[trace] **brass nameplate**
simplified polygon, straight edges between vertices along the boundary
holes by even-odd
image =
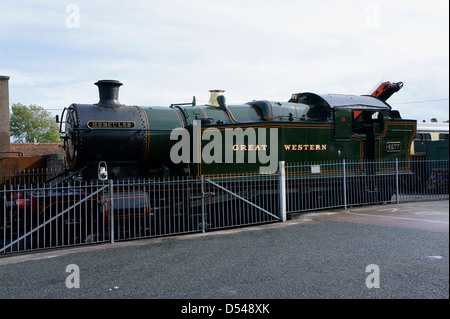
[[[87,127],[93,129],[130,129],[135,127],[135,122],[129,121],[90,121],[87,123]]]

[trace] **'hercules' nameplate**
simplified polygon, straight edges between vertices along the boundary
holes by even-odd
[[[93,129],[128,129],[133,128],[135,127],[135,123],[131,121],[90,121],[87,123],[87,127]]]

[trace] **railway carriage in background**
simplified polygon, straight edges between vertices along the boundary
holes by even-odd
[[[411,148],[411,171],[414,173],[412,182],[406,179],[406,184],[408,184],[411,191],[422,193],[426,191],[431,191],[444,194],[448,194],[448,167],[444,164],[438,167],[430,164],[430,160],[448,161],[449,157],[449,123],[441,123],[433,122],[427,123],[423,122],[417,124],[417,133]]]
[[[449,126],[449,123],[441,123],[433,122],[427,123],[423,122],[417,124],[417,133],[414,139],[411,149],[411,155],[418,158],[427,156],[430,157],[435,157],[435,158],[447,155],[448,157]],[[427,152],[427,145],[436,145],[436,149],[433,149]]]

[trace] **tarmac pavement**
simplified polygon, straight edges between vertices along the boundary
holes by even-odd
[[[206,298],[215,308],[215,314],[237,310],[226,305],[226,301],[239,300],[252,304],[252,311],[264,311],[263,305],[278,300],[319,299],[449,299],[449,201],[433,201],[358,207],[314,212],[294,216],[286,222],[244,228],[170,237],[104,244],[21,255],[0,257],[0,299],[177,299],[178,303],[172,310],[182,314],[182,310],[209,315],[212,308],[198,308]]]

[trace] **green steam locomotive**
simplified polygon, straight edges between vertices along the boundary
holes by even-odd
[[[155,106],[147,107],[122,105],[118,100],[120,82],[113,80],[102,80],[95,83],[99,87],[100,99],[97,104],[72,104],[63,111],[61,126],[65,124],[63,140],[70,171],[88,180],[108,178],[112,179],[134,177],[169,176],[215,176],[223,174],[251,174],[270,173],[276,170],[279,161],[291,162],[348,161],[379,161],[387,159],[398,159],[401,164],[399,169],[404,171],[409,169],[410,148],[416,133],[416,121],[402,119],[398,111],[392,109],[385,100],[402,87],[403,83],[384,82],[370,95],[354,95],[301,93],[293,94],[287,102],[256,100],[244,104],[228,105],[222,90],[212,90],[208,104],[198,106],[194,97],[192,103],[173,104],[168,107]],[[388,171],[394,168],[378,165],[374,170]]]

